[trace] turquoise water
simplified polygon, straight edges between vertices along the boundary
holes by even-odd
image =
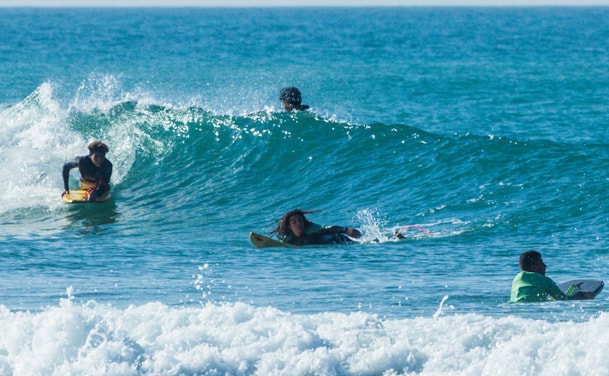
[[[438,375],[569,375],[603,373],[609,364],[601,349],[608,344],[609,304],[605,291],[592,301],[507,305],[521,251],[539,249],[548,267],[547,275],[559,282],[577,278],[606,280],[609,148],[608,8],[570,8],[65,9],[1,9],[0,78],[0,234],[3,247],[0,274],[0,374],[293,375]],[[308,218],[318,223],[358,227],[364,236],[356,245],[256,250],[247,239],[250,231],[269,233],[280,216],[292,208],[318,209]],[[108,143],[113,168],[114,201],[97,205],[66,205],[61,202],[63,162],[86,151],[86,144],[96,138]],[[299,86],[310,112],[283,113],[277,97],[283,86]],[[410,225],[406,239],[398,242],[388,237],[395,229]]]

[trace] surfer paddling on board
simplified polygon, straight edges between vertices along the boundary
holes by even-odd
[[[519,264],[522,271],[513,278],[510,302],[537,302],[546,301],[548,295],[555,300],[567,300],[568,296],[563,293],[554,281],[545,275],[546,269],[546,265],[543,261],[540,253],[534,250],[530,250],[520,254]]]
[[[297,209],[294,209],[284,214],[280,220],[278,225],[273,231],[282,242],[295,245],[311,245],[326,244],[349,243],[353,242],[352,238],[357,238],[361,237],[360,231],[354,228],[349,228],[338,226],[322,226],[314,223],[308,220],[304,215],[316,212]]]
[[[279,98],[282,103],[282,105],[286,111],[290,111],[297,110],[299,111],[308,109],[310,107],[307,105],[302,105],[302,100],[301,93],[298,88],[294,87],[286,87],[281,89]]]
[[[63,165],[63,172],[64,190],[62,197],[69,193],[69,176],[70,170],[78,167],[81,176],[80,181],[81,189],[89,191],[86,201],[94,201],[110,190],[109,182],[112,174],[112,164],[105,156],[109,150],[107,146],[100,141],[93,141],[88,146],[89,154],[84,156],[77,157],[73,160],[68,162]]]

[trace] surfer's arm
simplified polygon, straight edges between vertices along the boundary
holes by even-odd
[[[358,229],[352,228],[346,228],[345,233],[350,236],[354,238],[357,238],[361,237],[361,233]]]
[[[326,227],[318,232],[318,233],[323,234],[345,234],[349,236],[354,238],[358,238],[361,237],[361,232],[358,230],[354,228],[348,228],[340,226],[328,226],[330,227]]]
[[[107,163],[104,164],[103,169],[101,176],[101,181],[107,186],[105,187],[109,187],[109,183],[111,178],[113,167],[112,163],[110,161],[106,160]]]
[[[98,177],[95,182],[95,188],[88,197],[88,201],[96,201],[97,197],[101,196],[111,189],[109,183],[112,173],[112,165],[110,161],[106,160],[101,168],[102,169],[94,174]]]
[[[109,183],[112,173],[112,165],[108,160],[108,163],[104,165],[103,171],[101,173],[101,177],[98,181],[94,193],[95,196],[100,196],[111,189]]]
[[[570,298],[563,293],[561,292],[554,294],[548,294],[551,296],[553,300],[567,300]]]
[[[548,283],[547,290],[549,295],[555,300],[565,300],[569,299],[567,295],[564,294],[556,284],[554,281],[549,278],[548,277],[547,285]]]
[[[64,185],[64,192],[62,195],[63,197],[63,194],[69,193],[69,176],[70,170],[79,166],[78,157],[74,160],[69,162],[66,162],[63,166],[62,172]]]

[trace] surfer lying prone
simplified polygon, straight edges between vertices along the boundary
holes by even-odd
[[[64,191],[61,196],[69,194],[69,174],[71,169],[78,168],[81,176],[81,189],[85,190],[92,188],[87,197],[87,201],[95,201],[97,197],[101,196],[110,190],[109,182],[112,174],[112,163],[106,158],[106,154],[109,150],[107,146],[100,141],[94,141],[88,145],[89,154],[84,156],[80,156],[71,161],[64,163],[62,172],[64,184]]]
[[[352,238],[357,238],[361,237],[360,231],[354,228],[348,228],[340,226],[321,226],[310,221],[306,218],[305,214],[313,213],[315,211],[310,211],[295,209],[284,214],[280,220],[278,225],[272,232],[283,242],[296,245],[306,245],[344,243],[353,243]]]

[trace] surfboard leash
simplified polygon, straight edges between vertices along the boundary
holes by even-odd
[[[413,224],[411,225],[403,226],[394,233],[394,237],[395,236],[399,238],[404,236],[401,234],[411,228],[414,228],[422,232],[428,236],[429,237],[431,237],[431,233],[427,230],[418,225]]]

